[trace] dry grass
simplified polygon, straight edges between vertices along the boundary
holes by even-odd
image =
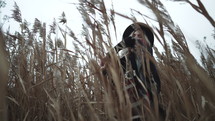
[[[115,52],[110,52],[111,58],[102,58],[106,55],[104,50],[108,50],[112,47],[111,44],[110,25],[115,27],[114,16],[119,15],[135,22],[135,20],[119,13],[112,12],[108,13],[103,2],[99,2],[92,4],[94,2],[81,2],[79,9],[87,26],[84,26],[83,33],[85,40],[79,40],[68,26],[66,30],[60,29],[62,39],[51,38],[56,32],[56,27],[60,27],[54,21],[49,32],[46,31],[46,24],[36,19],[32,30],[27,26],[27,22],[22,20],[20,11],[15,5],[14,19],[22,26],[20,32],[12,33],[6,33],[0,36],[1,43],[1,47],[5,45],[4,49],[1,48],[1,53],[6,50],[7,54],[1,54],[1,60],[7,58],[9,65],[9,74],[6,74],[7,71],[6,62],[1,61],[1,76],[3,84],[0,84],[2,90],[4,90],[7,81],[7,92],[1,91],[1,105],[0,120],[4,120],[13,121],[132,121],[131,106],[127,92],[123,91],[123,81],[124,77],[117,57]],[[147,5],[154,13],[160,26],[158,28],[154,28],[156,36],[165,51],[161,53],[155,47],[154,49],[157,56],[157,64],[162,84],[161,92],[157,101],[165,109],[166,115],[165,121],[180,121],[184,120],[189,121],[211,121],[215,119],[215,83],[214,62],[215,64],[214,50],[208,47],[206,49],[207,56],[202,54],[202,58],[203,66],[200,66],[190,52],[185,39],[179,27],[175,26],[173,22],[163,7],[161,3],[153,3],[147,1],[141,4]],[[157,105],[155,104],[154,109],[147,108],[145,104],[142,104],[143,110],[142,115],[145,121],[157,121],[160,119]],[[103,75],[99,64],[100,60],[110,62],[107,66],[108,77]],[[65,48],[67,39],[66,36],[70,36],[74,41],[74,51],[70,51]],[[170,47],[164,35],[167,32],[172,35],[172,47]],[[103,18],[97,21],[93,16],[99,15]],[[156,4],[160,4],[161,10],[155,7]],[[66,23],[65,14],[62,21]],[[7,108],[3,106],[7,102]],[[7,117],[4,111],[7,109]]]
[[[0,65],[1,69],[0,70],[0,75],[1,79],[0,84],[0,103],[1,101],[0,108],[0,120],[6,120],[7,116],[6,115],[7,111],[6,113],[7,106],[6,108],[6,102],[5,98],[7,94],[6,90],[7,86],[8,74],[8,63],[6,58],[7,56],[6,48],[5,45],[2,31],[0,29],[0,56],[1,54],[0,59],[0,63],[1,61]]]

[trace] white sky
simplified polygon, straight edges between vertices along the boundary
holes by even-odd
[[[54,18],[58,21],[59,15],[60,17],[63,11],[64,11],[66,15],[70,28],[73,30],[77,29],[76,34],[80,35],[80,31],[82,22],[79,22],[82,20],[80,15],[77,10],[75,5],[70,3],[78,3],[78,0],[9,0],[5,0],[7,4],[6,7],[1,10],[2,12],[0,17],[3,17],[5,15],[10,15],[12,14],[11,10],[13,9],[14,1],[16,2],[20,9],[22,14],[22,17],[29,22],[33,24],[35,18],[37,18],[48,25],[52,23]],[[164,3],[174,22],[180,26],[186,37],[190,46],[195,48],[194,44],[196,40],[202,40],[205,35],[207,38],[207,43],[213,48],[215,48],[215,44],[214,40],[211,35],[214,29],[206,19],[201,15],[195,11],[187,4],[183,4],[162,0],[167,2]],[[111,1],[112,1],[115,11],[124,14],[131,15],[130,7],[137,10],[144,14],[150,14],[146,12],[143,6],[136,1],[138,0],[107,0],[107,7],[111,7]],[[120,17],[116,17],[117,30],[118,34],[118,39],[120,39],[125,29],[131,22]],[[215,5],[215,0],[202,0],[208,11],[211,16],[215,19],[215,13],[214,9]],[[9,25],[14,29],[18,26],[11,26],[17,24],[12,21],[10,21],[3,26],[6,27]],[[121,40],[117,40],[113,43],[119,42]],[[139,21],[142,21],[140,17]],[[194,1],[196,0],[191,0]],[[195,50],[190,50],[193,51]]]

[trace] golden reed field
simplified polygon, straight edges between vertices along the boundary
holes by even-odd
[[[105,60],[106,52],[112,48],[111,39],[114,38],[110,33],[115,30],[116,32],[114,17],[117,16],[136,22],[135,16],[132,17],[118,13],[113,10],[107,11],[103,0],[93,1],[81,1],[78,8],[83,18],[83,26],[82,39],[80,39],[74,34],[73,29],[66,25],[67,21],[64,13],[60,16],[61,27],[57,21],[54,21],[52,25],[47,25],[36,18],[32,26],[29,26],[27,21],[22,19],[18,5],[14,5],[12,17],[20,26],[20,29],[13,33],[1,30],[0,35],[0,75],[1,79],[0,83],[0,120],[3,121],[132,121],[133,117],[131,113],[131,103],[128,98],[128,93],[124,91],[122,83],[123,77],[118,58],[115,52],[110,52],[111,58]],[[154,62],[157,67],[161,82],[161,91],[158,96],[154,98],[154,104],[153,108],[147,107],[145,103],[141,104],[142,112],[140,115],[143,121],[215,121],[215,49],[208,46],[201,46],[202,41],[200,39],[197,44],[201,53],[201,60],[197,61],[190,51],[184,34],[171,18],[163,5],[160,1],[152,1],[144,0],[139,3],[151,10],[155,16],[158,27],[153,26],[155,40],[162,44],[163,52],[155,47],[153,49],[155,58]],[[195,0],[199,3],[195,5],[188,1],[185,2],[207,19],[210,24],[215,28],[215,23],[200,0]],[[102,61],[108,61],[108,67],[106,70],[109,74],[108,78],[103,75],[100,63]],[[74,50],[70,50],[66,48],[68,40],[73,41]],[[56,28],[60,30],[59,34],[60,38],[53,38],[56,34]],[[96,13],[101,19],[94,19]],[[158,107],[159,105],[163,110],[162,115]],[[166,32],[170,37],[165,37]],[[139,13],[145,18],[144,14]],[[109,28],[115,28],[114,30]]]

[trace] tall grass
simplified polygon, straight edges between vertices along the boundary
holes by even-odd
[[[14,33],[6,32],[0,36],[1,44],[5,46],[0,52],[6,51],[2,59],[8,62],[3,62],[1,68],[5,73],[1,73],[2,80],[7,80],[1,85],[3,91],[5,87],[8,93],[1,91],[1,100],[3,100],[1,106],[1,119],[11,121],[93,121],[130,121],[134,118],[131,114],[132,106],[127,93],[124,89],[123,81],[124,77],[117,57],[115,52],[111,50],[112,46],[111,26],[116,27],[114,19],[116,15],[129,19],[135,22],[134,18],[118,13],[112,10],[109,14],[103,1],[92,2],[80,1],[79,10],[83,17],[84,22],[83,27],[83,40],[78,39],[72,30],[65,25],[67,29],[65,30],[54,21],[50,27],[50,31],[47,31],[48,27],[45,23],[42,23],[36,18],[32,30],[28,25],[27,21],[22,20],[19,8],[16,4],[13,13],[13,18],[21,25],[21,30]],[[146,104],[142,104],[142,116],[144,121],[156,121],[160,120],[173,121],[171,120],[180,121],[184,120],[193,121],[211,121],[215,119],[215,90],[214,85],[215,75],[214,66],[215,60],[214,53],[214,49],[208,47],[204,48],[207,55],[202,54],[202,66],[198,63],[190,52],[185,37],[179,27],[174,24],[161,2],[155,2],[143,1],[140,3],[150,8],[155,15],[159,26],[154,28],[156,38],[164,48],[164,52],[160,52],[155,46],[154,50],[157,57],[156,62],[161,80],[162,87],[159,99],[155,99],[155,106],[149,109]],[[68,50],[66,47],[66,42],[69,36],[73,40],[74,50]],[[108,76],[104,76],[99,62],[109,62],[105,65]],[[158,104],[162,106],[165,111],[166,115],[165,119],[162,119],[158,109]],[[168,38],[165,38],[164,33],[171,33],[172,48],[168,42]],[[58,28],[63,38],[53,38],[56,33]],[[9,74],[6,74],[7,66],[5,67],[9,61]],[[105,58],[107,50],[112,58]],[[65,15],[62,14],[63,23],[66,23]],[[102,19],[97,20],[95,16],[100,16]],[[7,103],[6,107],[2,106]]]
[[[7,112],[6,108],[7,110],[6,103],[7,103],[5,98],[7,94],[6,90],[7,86],[8,74],[8,63],[6,58],[7,56],[7,52],[5,51],[6,49],[5,43],[3,37],[3,33],[0,29],[0,56],[1,54],[0,59],[1,63],[0,64],[1,69],[0,70],[0,75],[1,79],[0,84],[0,103],[1,101],[0,108],[0,120],[6,120],[7,118]]]

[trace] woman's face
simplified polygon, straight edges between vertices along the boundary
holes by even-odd
[[[143,32],[144,31],[138,30],[134,32],[132,36],[134,38],[140,40],[140,41],[143,45],[148,46],[148,42],[146,40],[144,36],[145,36]]]
[[[143,39],[144,37],[143,32],[139,30],[138,30],[134,32],[132,36],[133,37],[136,39]]]

